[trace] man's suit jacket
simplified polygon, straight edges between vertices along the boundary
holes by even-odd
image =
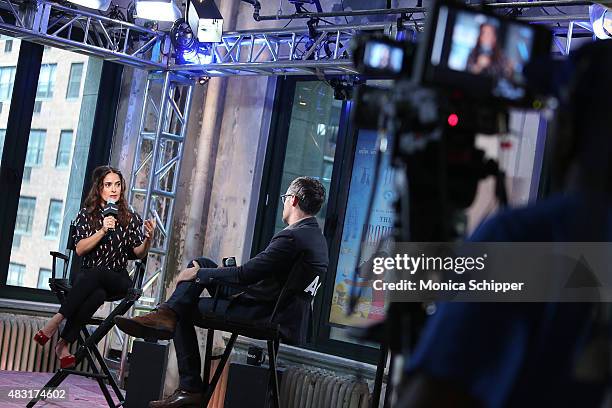
[[[311,282],[315,282],[314,277],[319,276],[317,283],[322,283],[329,263],[327,244],[315,217],[308,217],[291,225],[274,235],[266,249],[239,267],[201,268],[198,272],[198,281],[213,277],[229,280],[248,285],[250,289],[258,292],[257,298],[267,299],[262,302],[244,294],[237,298],[228,309],[229,314],[233,309],[244,317],[256,319],[270,316],[274,305],[293,268],[300,268],[305,284],[301,294],[297,293],[277,311],[276,321],[281,327],[281,332],[287,342],[296,344],[303,343],[306,339],[310,314],[310,302],[319,285],[311,286],[309,293],[305,291]]]

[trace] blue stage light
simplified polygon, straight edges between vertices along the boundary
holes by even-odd
[[[594,4],[589,7],[589,11],[590,19],[593,31],[597,38],[602,39],[608,39],[612,38],[612,11],[611,9],[600,4]]]
[[[193,48],[181,50],[182,51],[177,50],[176,63],[179,64],[197,64],[201,65],[206,64],[211,64],[214,60],[214,55],[212,55],[212,51],[209,44],[203,43],[205,44],[198,44],[198,46]]]
[[[175,60],[176,64],[209,64],[214,62],[214,55],[211,43],[201,42],[196,38],[190,25],[183,19],[179,19],[174,24],[171,30],[171,39],[175,52]]]

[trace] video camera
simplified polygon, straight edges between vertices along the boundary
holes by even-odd
[[[527,70],[530,65],[545,62],[550,54],[552,38],[551,33],[543,27],[532,25],[442,0],[431,11],[424,40],[420,45],[415,63],[414,80],[421,85],[442,88],[450,88],[468,93],[471,98],[477,100],[496,100],[512,106],[530,107],[538,98],[528,80]]]
[[[383,77],[410,81],[415,85],[444,90],[449,94],[462,95],[471,100],[494,102],[504,106],[533,107],[542,95],[537,95],[535,84],[530,83],[528,73],[529,67],[535,64],[546,64],[549,59],[552,37],[550,32],[542,27],[521,22],[447,0],[441,0],[433,4],[423,37],[418,45],[407,41],[398,41],[382,36],[360,36],[355,40],[353,56],[356,68],[365,75],[374,78]]]
[[[530,75],[531,71],[540,74],[549,62],[553,35],[543,27],[529,24],[449,0],[437,0],[428,11],[428,22],[417,43],[396,40],[382,36],[358,36],[353,43],[353,55],[355,66],[366,79],[392,79],[386,86],[361,85],[355,92],[352,121],[355,128],[380,130],[391,157],[391,163],[405,175],[399,189],[405,192],[397,202],[396,240],[445,241],[461,237],[461,226],[453,224],[459,213],[470,205],[475,197],[479,180],[491,176],[497,177],[496,194],[502,207],[507,201],[503,172],[495,161],[488,158],[475,144],[476,134],[491,135],[508,133],[509,108],[538,108],[544,106],[542,89]]]
[[[465,217],[461,213],[474,201],[479,181],[488,176],[496,177],[496,195],[501,206],[506,205],[505,176],[496,161],[488,158],[475,144],[477,134],[493,135],[508,133],[509,107],[536,108],[544,105],[540,89],[529,77],[534,64],[539,75],[549,60],[552,36],[546,29],[446,0],[438,0],[428,10],[428,23],[417,44],[378,36],[360,37],[355,40],[353,54],[355,66],[367,79],[391,79],[389,86],[362,85],[355,92],[352,121],[355,128],[379,130],[378,164],[383,150],[387,151],[396,170],[395,184],[399,199],[395,202],[396,222],[393,239],[397,242],[448,242],[463,238]],[[403,316],[409,316],[409,341],[415,342],[425,317],[421,305],[390,304],[387,314],[388,327],[402,327]],[[362,294],[359,288],[351,296],[351,308]],[[359,278],[355,270],[354,281]]]
[[[490,175],[502,177],[501,171],[495,162],[485,158],[483,152],[475,147],[475,134],[507,134],[509,107],[536,108],[544,105],[538,86],[530,80],[530,69],[535,66],[534,72],[541,72],[541,65],[549,63],[552,40],[551,32],[540,26],[532,25],[448,0],[438,0],[428,12],[428,24],[418,44],[379,36],[362,36],[355,39],[353,56],[356,68],[368,79],[394,79],[390,87],[362,85],[355,91],[353,123],[357,128],[386,130],[393,164],[404,169],[411,188],[411,197],[421,194],[424,202],[443,200],[449,203],[449,211],[427,205],[426,211],[440,211],[450,218],[453,210],[466,208],[473,200],[479,180]],[[427,237],[432,240],[453,238],[451,234]],[[427,229],[424,225],[411,234],[415,238]],[[403,222],[414,230],[419,221]],[[431,186],[438,181],[442,184],[436,192]],[[505,201],[505,191],[499,191],[498,198]],[[415,208],[411,198],[411,208]]]

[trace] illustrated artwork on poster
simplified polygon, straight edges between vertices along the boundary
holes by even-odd
[[[337,326],[362,326],[384,319],[385,301],[384,292],[372,290],[371,280],[359,277],[353,281],[355,266],[367,260],[374,254],[381,239],[392,234],[394,222],[394,211],[393,206],[396,196],[394,185],[394,171],[390,166],[388,155],[383,155],[381,166],[377,180],[374,180],[375,170],[377,135],[375,131],[360,130],[358,136],[345,216],[330,315],[330,323]],[[353,286],[360,286],[362,293],[355,311],[350,317],[346,316]],[[372,188],[376,188],[370,221],[367,225],[367,207]],[[363,246],[359,263],[356,258],[361,244]]]

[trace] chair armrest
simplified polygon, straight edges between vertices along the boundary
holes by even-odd
[[[213,302],[212,313],[216,312],[216,309],[219,298],[219,290],[221,286],[224,286],[232,288],[247,294],[254,300],[264,302],[269,302],[272,300],[263,296],[258,292],[253,290],[246,285],[227,281],[217,278],[211,278],[210,282],[217,285],[213,297]]]
[[[55,258],[60,258],[67,262],[69,259],[69,257],[61,252],[52,251],[51,250],[50,255]]]
[[[253,290],[247,285],[242,284],[238,283],[230,282],[217,278],[210,278],[210,282],[215,284],[219,286],[224,286],[232,288],[243,292],[248,294],[257,300],[266,301],[270,301],[270,299],[264,297],[258,292]]]
[[[142,287],[143,282],[146,269],[146,257],[145,260],[136,261],[135,264],[136,271],[135,269],[133,280],[133,284],[132,288],[137,289],[141,289]]]

